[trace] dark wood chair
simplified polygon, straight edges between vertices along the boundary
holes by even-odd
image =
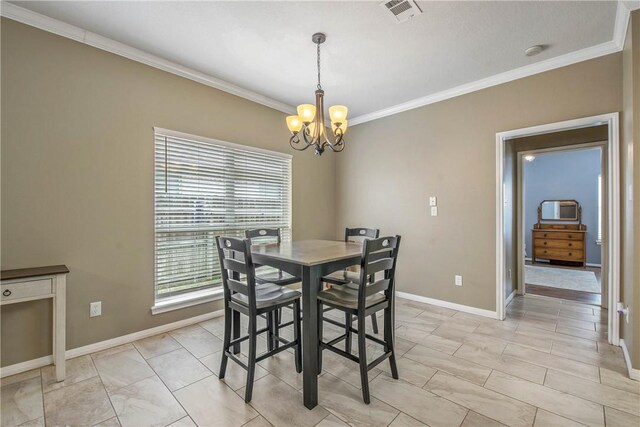
[[[288,273],[281,270],[270,267],[256,265],[256,283],[261,284],[274,284],[280,286],[286,286],[301,282],[301,278],[293,276]],[[245,237],[250,240],[250,244],[258,244],[281,243],[281,231],[277,228],[259,228],[255,229],[245,230]],[[278,325],[282,318],[282,309],[279,309],[274,315],[274,319],[267,318],[267,322],[270,323],[276,337],[279,336],[279,329]],[[272,346],[279,347],[279,343],[276,339],[273,343],[269,343],[268,349],[271,350]]]
[[[331,285],[334,287],[339,286],[358,286],[360,277],[359,272],[345,269],[323,277],[322,281]],[[355,241],[362,241],[369,239],[374,239],[379,237],[380,230],[369,228],[347,228],[345,230],[344,242]],[[375,334],[379,334],[377,319],[374,313],[371,317],[372,327]],[[352,325],[352,317],[345,314],[345,326],[349,329]],[[350,351],[351,347],[351,338],[350,333],[345,342],[346,351]],[[325,319],[330,323],[341,326],[343,325],[330,319]],[[329,307],[326,311],[332,310]]]
[[[335,287],[320,291],[318,295],[319,354],[318,359],[319,363],[318,372],[322,370],[322,351],[326,349],[359,363],[363,398],[365,403],[370,404],[368,371],[388,358],[393,379],[398,379],[398,375],[393,342],[393,309],[395,274],[397,258],[401,236],[392,236],[375,239],[365,240],[360,267],[360,285]],[[358,330],[351,327],[342,335],[328,342],[324,342],[322,337],[323,321],[323,305],[345,312],[347,315],[357,317],[358,323]],[[365,318],[384,309],[384,339],[382,340],[375,336],[367,334],[364,325]],[[358,340],[358,356],[356,356],[333,345],[348,338],[349,333],[357,334]],[[385,352],[370,363],[367,363],[366,348],[368,339],[383,346]],[[382,278],[369,282],[366,278],[375,277],[375,273],[383,273]]]
[[[271,284],[256,285],[255,270],[251,253],[251,244],[249,240],[217,236],[216,240],[221,268],[224,294],[224,311],[225,319],[223,349],[219,378],[224,378],[229,357],[247,371],[245,398],[246,403],[251,400],[256,363],[291,347],[295,347],[295,368],[298,373],[302,372],[300,305],[301,293],[288,288]],[[293,325],[294,333],[294,341],[289,341],[274,335],[269,319],[275,319],[274,312],[286,306],[292,306],[294,312],[293,321],[277,326],[282,327]],[[232,324],[232,317],[234,310],[249,317],[248,335],[231,340]],[[257,336],[262,333],[267,333],[267,340],[272,343],[277,340],[282,346],[269,350],[260,356],[256,356]],[[248,359],[247,365],[235,355],[234,348],[245,340],[249,340]],[[267,328],[257,329],[257,318],[265,314],[268,321]],[[245,281],[239,281],[242,276]]]

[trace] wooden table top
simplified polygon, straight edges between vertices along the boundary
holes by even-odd
[[[278,244],[274,244],[252,245],[252,254],[265,255],[277,259],[292,262],[297,264],[310,266],[354,257],[361,256],[362,252],[362,245],[358,243],[339,241],[317,240],[304,240],[300,241],[284,242]]]
[[[45,276],[46,275],[64,274],[69,273],[68,268],[64,265],[56,265],[54,266],[50,266],[30,268],[16,269],[8,270],[4,270],[0,271],[0,280],[7,280],[24,278],[29,277]]]

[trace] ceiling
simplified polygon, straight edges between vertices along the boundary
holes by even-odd
[[[424,13],[407,22],[396,24],[376,1],[326,2],[219,1],[213,2],[172,1],[168,2],[119,2],[17,1],[16,5],[98,34],[291,106],[313,101],[316,79],[315,45],[311,41],[312,33],[319,31],[327,33],[327,41],[322,47],[322,78],[326,105],[343,104],[350,108],[349,118],[367,115],[419,98],[426,97],[488,77],[612,41],[614,37],[617,3],[609,1],[564,2],[530,1],[470,2],[417,2]],[[535,57],[524,56],[524,49],[535,44],[544,44],[548,48]]]

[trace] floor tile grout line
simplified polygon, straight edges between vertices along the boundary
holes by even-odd
[[[573,418],[563,415],[558,414],[549,409],[541,408],[535,405],[516,398],[496,390],[491,389],[484,386],[480,386],[487,390],[516,401],[534,408],[536,408],[536,413],[538,409],[542,409],[555,415],[572,420],[573,421],[580,422]],[[447,373],[443,371],[445,374],[450,375],[461,380],[469,383],[473,385],[478,386],[478,385],[467,380],[463,378],[453,375]],[[584,400],[578,396],[572,395],[573,394],[563,393]],[[545,387],[547,386],[539,384],[533,383],[531,384],[539,385]],[[461,406],[466,407],[455,402],[452,402]],[[558,391],[557,390],[547,387],[551,390]],[[532,382],[527,380],[521,379],[523,381]],[[506,374],[506,375],[514,377],[512,375]],[[439,396],[447,400],[449,400],[441,396]],[[472,411],[473,409],[468,408]],[[604,404],[600,406],[605,406]]]
[[[164,381],[148,362],[141,353],[138,348],[134,344],[133,348],[134,347],[140,356],[155,375],[171,395],[172,397],[190,418],[190,414],[183,406]],[[126,386],[125,387],[128,387],[132,385],[148,379],[153,377],[149,377],[145,378]],[[167,426],[185,417],[183,416],[176,420],[172,421],[171,423],[167,424]],[[111,396],[110,396],[108,392],[109,398],[111,401]],[[125,388],[121,387],[119,390]],[[174,351],[180,350],[179,348]],[[118,415],[116,411],[116,416]],[[118,416],[118,420],[120,420],[119,418]],[[115,406],[114,409],[115,412]],[[167,354],[169,353],[164,353]]]
[[[553,390],[573,396],[581,399],[587,401],[597,404],[604,407],[609,407],[617,410],[623,412],[633,415],[638,416],[638,414],[629,412],[624,409],[619,409],[601,402],[594,400],[590,398],[569,393],[565,391],[550,386],[544,385]],[[579,379],[581,378],[575,376],[568,373],[563,373],[563,374],[575,377]],[[623,392],[625,390],[619,390]],[[625,392],[629,394],[633,393]],[[596,384],[598,383],[593,382]]]
[[[477,386],[489,391],[499,394],[507,398],[524,404],[537,409],[536,406],[526,402],[521,401],[517,399],[499,392],[489,389],[467,380],[458,376],[453,375],[443,371],[441,372],[444,374],[466,382],[475,386]],[[442,396],[430,390],[424,388],[428,383],[422,388],[425,390],[441,398],[464,408],[468,410],[469,412],[472,411],[481,415],[485,417],[493,420],[501,424],[505,424],[504,423],[480,412],[476,409],[470,408],[452,400],[444,396]]]
[[[95,364],[95,362],[92,356],[93,354],[88,355],[90,356],[92,363],[97,373],[97,376],[100,381],[102,388],[107,396],[107,398],[115,416],[119,424],[122,425],[122,423],[120,420],[119,416],[111,399],[111,397],[105,386],[101,375],[100,372]],[[109,418],[99,422],[103,422],[111,418]],[[46,424],[46,417],[45,419],[45,426]],[[135,348],[135,346],[131,347]],[[100,423],[95,423],[98,424]]]
[[[541,409],[547,412],[551,413],[560,417],[566,418],[579,423],[584,424],[580,421],[576,420],[576,419],[566,415],[561,415],[548,408],[542,408],[527,402],[521,400],[498,391],[490,389],[485,387],[486,389],[510,398],[538,409]],[[579,396],[574,395],[570,393],[562,392],[558,390],[552,388],[545,385],[535,384],[541,386],[554,391],[585,401],[585,402],[594,403],[590,401]],[[600,404],[596,403],[599,405],[604,407],[605,405]],[[522,381],[527,381],[526,379]]]
[[[399,412],[393,419],[390,423],[387,424],[387,427],[391,426],[392,423],[393,425],[393,422],[404,412]]]

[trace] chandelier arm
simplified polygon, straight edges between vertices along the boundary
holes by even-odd
[[[327,136],[326,133],[323,136],[323,140],[321,145],[319,145],[320,149],[323,150],[327,147],[333,152],[340,152],[344,149],[345,145],[343,139],[343,134],[340,128],[334,133],[335,139],[333,143],[332,143]]]
[[[305,145],[301,147],[297,145],[301,142],[299,137],[299,133],[298,133],[291,136],[290,141],[290,146],[294,149],[298,151],[303,151],[310,147],[310,145],[305,139]]]
[[[344,150],[345,146],[343,138],[343,134],[340,132],[335,135],[336,139],[334,143],[332,143],[327,140],[325,145],[327,145],[329,149],[333,152],[340,152]]]

